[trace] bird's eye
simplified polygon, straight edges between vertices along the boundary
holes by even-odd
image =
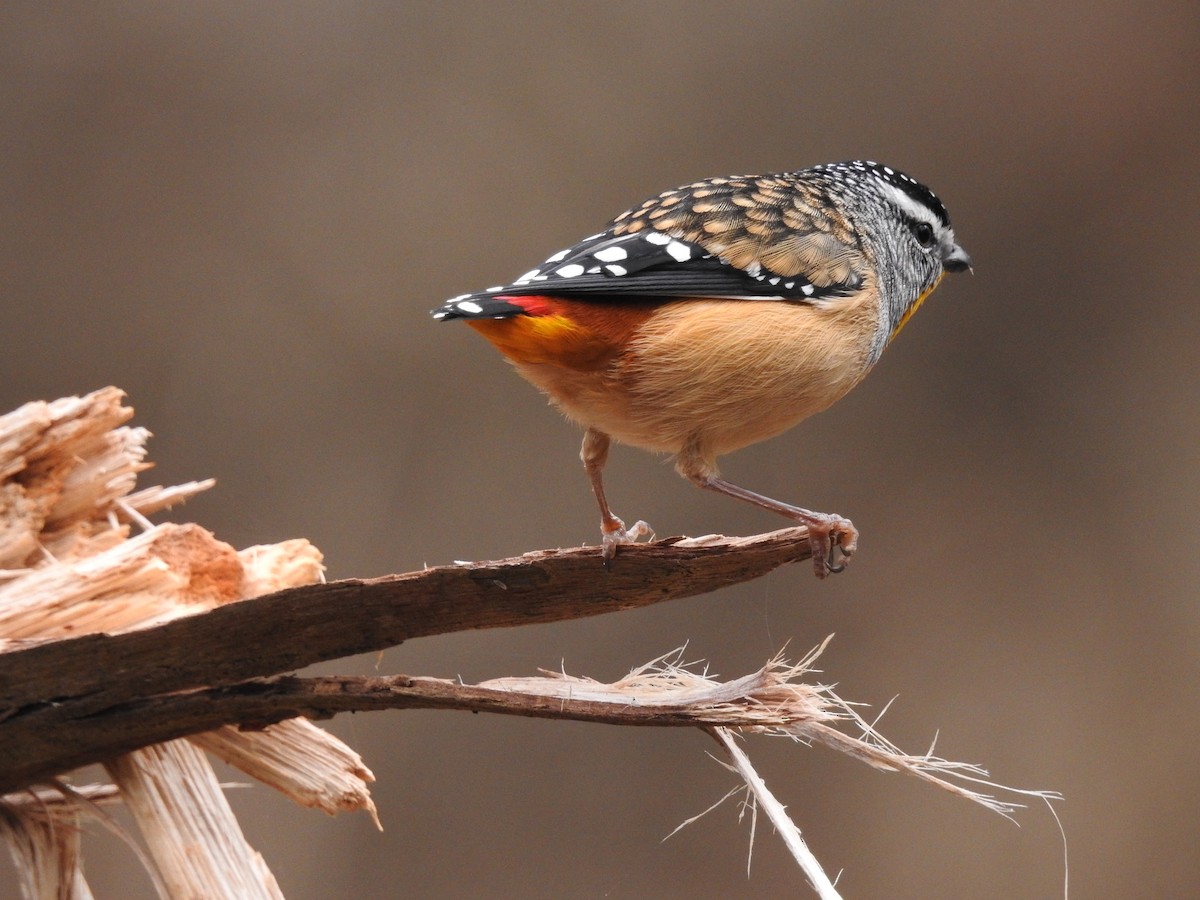
[[[933,246],[935,242],[934,228],[926,222],[917,222],[913,224],[911,230],[919,245],[925,248],[929,248]]]

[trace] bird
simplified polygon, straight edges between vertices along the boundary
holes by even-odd
[[[871,160],[852,160],[774,174],[709,178],[664,191],[615,217],[601,230],[550,257],[512,282],[456,296],[430,312],[435,320],[464,319],[585,432],[580,456],[600,510],[603,559],[608,566],[620,546],[654,534],[643,520],[627,528],[606,500],[602,476],[612,441],[673,457],[677,473],[698,486],[778,513],[806,527],[816,576],[842,571],[857,547],[858,531],[849,519],[772,499],[722,479],[716,458],[779,434],[836,402],[861,381],[947,272],[973,271],[971,258],[956,240],[945,205],[928,187],[895,168]],[[810,473],[824,467],[818,455],[807,463]]]

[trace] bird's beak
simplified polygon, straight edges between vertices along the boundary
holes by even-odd
[[[973,271],[971,257],[962,247],[955,243],[950,243],[948,248],[943,248],[942,259],[944,269],[950,272]]]

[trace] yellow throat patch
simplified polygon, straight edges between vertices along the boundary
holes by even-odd
[[[917,298],[917,299],[905,312],[889,338],[889,342],[896,337],[929,295],[937,288],[945,274],[944,272],[939,275],[937,279],[931,287]]]

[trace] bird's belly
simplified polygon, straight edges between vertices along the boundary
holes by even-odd
[[[878,314],[874,307],[823,309],[776,302],[692,300],[668,305],[637,331],[622,357],[603,372],[584,373],[520,366],[523,374],[549,394],[570,418],[609,434],[620,442],[656,451],[676,453],[689,443],[713,458],[780,433],[842,398],[869,370]]]

